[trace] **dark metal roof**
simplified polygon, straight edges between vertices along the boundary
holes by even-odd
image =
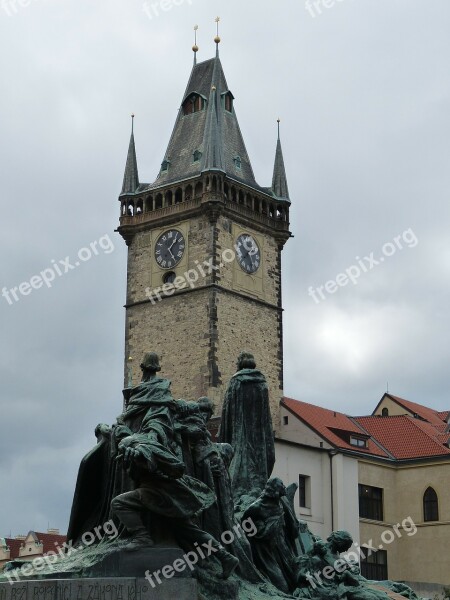
[[[125,194],[134,193],[139,186],[139,179],[137,162],[135,146],[134,135],[132,130],[130,141],[124,177],[122,190],[121,194]]]
[[[194,66],[183,98],[183,102],[194,92],[207,99],[204,110],[184,116],[181,106],[164,159],[170,161],[169,170],[160,172],[155,182],[148,187],[154,188],[173,181],[177,181],[200,175],[201,172],[209,170],[220,170],[252,187],[259,188],[255,180],[253,171],[234,109],[230,112],[225,109],[223,96],[230,91],[223,70],[220,58],[216,57]],[[199,151],[202,155],[199,161],[194,162],[194,151]],[[240,158],[240,169],[237,163]]]
[[[170,184],[199,176],[203,172],[216,170],[225,173],[229,178],[280,200],[290,201],[280,140],[278,138],[272,187],[262,187],[256,181],[234,108],[234,97],[229,89],[219,56],[194,65],[165,155],[161,157],[161,163],[165,163],[169,168],[161,169],[155,181],[151,184],[139,184],[138,172],[133,132],[131,137],[123,186],[122,194],[132,194],[154,189]],[[184,115],[183,103],[193,94],[197,94],[204,99],[204,109]],[[231,95],[232,111],[225,109],[225,96]]]
[[[278,198],[287,200],[289,197],[289,193],[286,174],[280,138],[278,138],[274,168],[272,187],[272,191]]]

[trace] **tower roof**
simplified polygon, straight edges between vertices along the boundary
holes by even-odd
[[[283,155],[280,138],[279,129],[279,120],[278,122],[278,139],[277,143],[275,160],[273,177],[272,186],[272,190],[275,195],[279,198],[289,200],[289,193]]]
[[[134,193],[139,186],[139,179],[137,161],[135,145],[134,134],[134,128],[132,125],[132,129],[127,158],[122,190],[121,194],[125,194]],[[132,118],[134,124],[134,114]]]
[[[257,189],[262,189],[267,192],[267,188],[261,188],[256,182],[253,171],[233,105],[234,97],[229,89],[219,56],[194,65],[165,156],[162,169],[154,183],[148,187],[153,188],[175,181],[197,176],[204,171],[217,170],[224,172],[230,177]],[[196,109],[190,113],[189,104],[192,100]]]

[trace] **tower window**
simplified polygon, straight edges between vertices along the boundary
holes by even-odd
[[[193,161],[196,162],[200,161],[201,157],[202,157],[202,153],[198,150],[196,150],[193,154]]]
[[[241,169],[242,163],[241,158],[238,156],[237,156],[233,159],[234,161],[234,163],[237,169]]]
[[[382,416],[384,417],[389,416],[389,411],[387,407],[384,407],[382,410]]]
[[[176,273],[172,271],[168,271],[170,272],[165,273],[163,277],[163,283],[166,284],[173,284],[176,278]]]
[[[425,492],[423,499],[424,522],[434,521],[438,521],[439,519],[438,498],[435,490],[430,486]]]
[[[233,111],[233,102],[234,98],[231,92],[226,92],[223,96],[223,104],[226,111],[232,113]]]
[[[193,93],[183,102],[183,115],[189,115],[198,112],[202,111],[205,107],[206,102],[204,98],[198,94]]]
[[[161,172],[167,172],[169,170],[170,162],[171,161],[165,160],[164,160],[161,165]]]

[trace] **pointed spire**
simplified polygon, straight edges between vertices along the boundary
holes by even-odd
[[[122,189],[121,195],[125,194],[134,193],[139,186],[139,178],[135,146],[134,135],[134,114],[132,114],[132,128],[130,141]]]
[[[278,119],[278,136],[273,176],[272,187],[272,191],[278,198],[285,199],[289,199],[289,193],[286,174],[280,137],[280,119]]]
[[[209,100],[207,107],[207,111],[206,124],[204,136],[204,146],[205,150],[203,164],[203,170],[220,170],[225,171],[225,166],[223,154],[223,143],[221,129],[222,129],[223,111],[221,93],[222,69],[220,59],[216,55],[212,76],[212,83]]]

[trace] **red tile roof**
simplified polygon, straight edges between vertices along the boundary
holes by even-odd
[[[450,449],[443,445],[449,439],[449,435],[444,435],[432,425],[408,415],[399,415],[386,417],[376,416],[360,417],[354,418],[367,432],[381,443],[384,448],[398,460],[412,459],[436,456],[450,455]]]
[[[19,540],[10,538],[5,538],[6,543],[10,550],[10,560],[12,560],[19,557],[19,553],[20,547],[23,543],[23,540]]]
[[[350,450],[354,452],[399,460],[403,460],[442,456],[450,456],[450,450],[447,446],[450,441],[450,433],[444,431],[447,426],[437,411],[388,394],[393,400],[404,403],[403,405],[411,413],[416,414],[421,418],[416,418],[410,415],[386,416],[377,415],[357,417],[352,417],[341,413],[289,398],[284,398],[281,403],[292,412],[304,423],[330,444],[342,450]],[[351,445],[345,439],[345,434],[369,435],[368,448],[362,448]]]
[[[43,555],[51,551],[57,551],[58,547],[62,547],[67,538],[65,535],[61,535],[45,533],[35,532],[30,531],[28,535],[31,533],[35,535],[40,542],[43,543]],[[19,555],[20,548],[25,540],[12,538],[5,538],[7,544],[10,549],[10,560],[21,558]]]
[[[448,415],[448,411],[440,412],[425,406],[407,400],[391,394],[387,394],[385,395],[414,415],[417,414],[422,419],[434,425],[444,431],[447,425],[446,420],[444,415]]]
[[[323,408],[310,404],[288,398],[283,398],[282,404],[289,409],[307,425],[317,432],[318,434],[332,445],[339,448],[353,451],[365,454],[371,454],[383,457],[388,457],[388,453],[383,450],[371,439],[369,439],[367,448],[360,448],[349,444],[336,433],[336,430],[365,436],[367,433],[360,428],[350,417],[342,413]]]
[[[57,547],[62,547],[63,543],[66,542],[67,536],[58,534],[44,533],[36,532],[36,535],[41,543],[43,543],[43,553],[45,554],[51,551],[57,551]]]

